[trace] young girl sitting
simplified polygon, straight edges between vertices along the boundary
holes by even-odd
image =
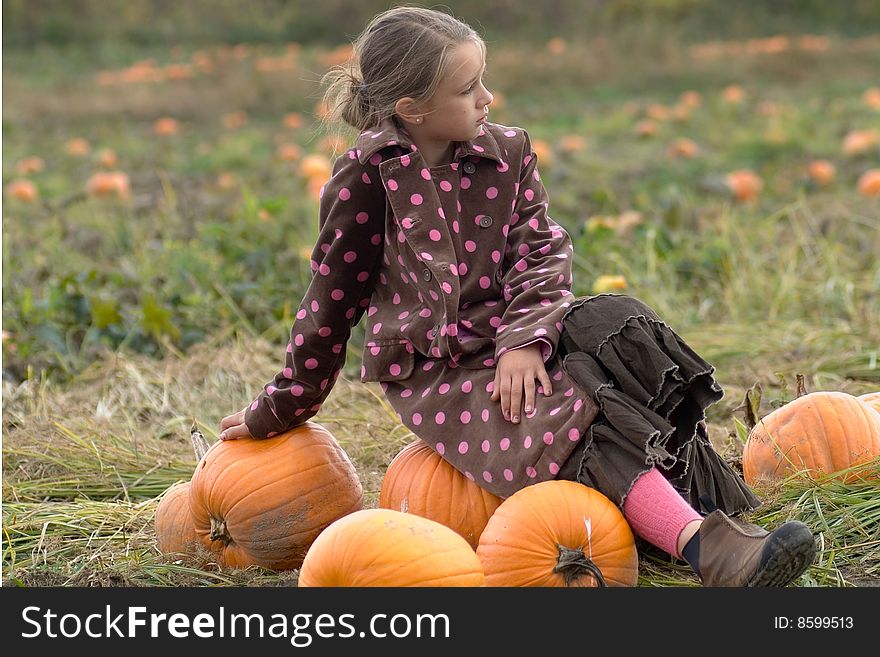
[[[376,16],[356,41],[352,66],[329,72],[326,98],[332,115],[361,131],[355,146],[338,158],[320,200],[320,233],[312,254],[313,277],[298,310],[282,368],[249,406],[221,420],[221,439],[266,438],[300,425],[318,412],[343,368],[352,327],[367,313],[361,381],[377,381],[402,422],[463,474],[501,498],[539,481],[564,477],[595,488],[618,504],[638,537],[689,563],[707,586],[783,586],[801,574],[815,557],[815,539],[803,523],[788,522],[771,532],[728,517],[755,508],[760,502],[712,448],[705,426],[705,409],[724,394],[713,378],[714,370],[649,308],[632,297],[615,295],[575,298],[572,293],[572,244],[569,234],[548,215],[548,200],[527,132],[487,121],[493,97],[484,84],[486,45],[470,26],[441,11],[401,6]]]

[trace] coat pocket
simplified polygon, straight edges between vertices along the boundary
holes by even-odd
[[[413,345],[409,340],[402,339],[372,340],[372,345],[364,347],[361,372],[361,381],[396,381],[408,378],[414,369],[415,353]]]

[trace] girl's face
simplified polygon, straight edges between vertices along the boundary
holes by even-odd
[[[493,96],[482,82],[482,76],[485,71],[485,63],[479,43],[468,41],[455,46],[446,70],[434,94],[427,102],[422,110],[423,121],[415,126],[420,138],[434,142],[455,141],[468,141],[477,137],[488,114],[488,106],[493,102]]]

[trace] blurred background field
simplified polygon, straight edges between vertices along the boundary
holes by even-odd
[[[222,417],[243,407],[278,367],[294,315],[310,278],[309,258],[317,230],[317,189],[354,134],[321,131],[318,79],[327,68],[348,58],[350,40],[386,2],[312,2],[10,1],[3,2],[3,580],[31,584],[288,584],[292,576],[261,572],[222,572],[208,564],[166,563],[154,546],[150,523],[158,496],[195,466],[187,435],[194,419],[212,440]],[[552,216],[567,228],[575,242],[574,293],[620,290],[651,304],[716,370],[727,395],[709,414],[713,443],[735,466],[743,444],[734,429],[745,391],[756,384],[763,389],[762,414],[794,396],[795,374],[804,374],[808,390],[880,391],[880,172],[880,80],[880,4],[873,2],[662,0],[445,2],[486,37],[489,50],[486,83],[497,97],[489,120],[526,128],[536,143]],[[800,584],[847,585],[880,580],[880,507],[865,490],[818,488],[803,482],[765,494],[764,518],[801,517],[824,535],[821,558]],[[385,466],[412,439],[374,385],[359,383],[362,328],[353,331],[345,371],[318,416],[348,451],[363,478],[368,505],[375,505]],[[642,585],[693,585],[685,569],[645,556]]]

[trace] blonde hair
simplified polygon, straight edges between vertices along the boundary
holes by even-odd
[[[442,78],[455,46],[468,41],[477,42],[485,58],[485,43],[473,28],[449,14],[437,10],[411,6],[397,6],[375,16],[353,43],[353,55],[348,63],[334,67],[323,76],[321,82],[328,86],[323,98],[326,111],[324,123],[345,123],[359,131],[374,127],[395,114],[395,104],[400,98],[411,97],[418,103],[430,99]]]

